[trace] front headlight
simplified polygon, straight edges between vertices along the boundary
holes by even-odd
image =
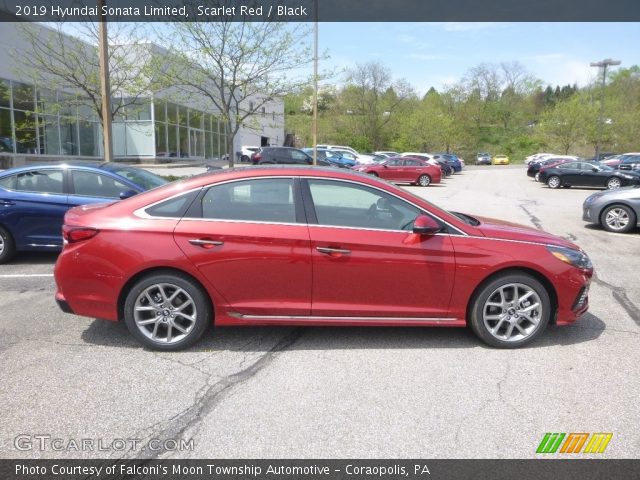
[[[584,203],[585,205],[589,205],[593,203],[604,194],[600,193],[594,193],[585,199]]]
[[[556,258],[574,267],[584,269],[592,269],[592,264],[588,256],[582,251],[569,248],[548,245],[546,248]]]

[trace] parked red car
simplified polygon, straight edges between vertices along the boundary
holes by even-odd
[[[193,344],[210,325],[265,325],[470,326],[476,334],[491,346],[510,348],[525,345],[540,335],[549,323],[570,324],[588,309],[588,288],[593,271],[587,255],[573,243],[533,228],[445,211],[405,190],[371,176],[342,169],[271,166],[218,171],[176,182],[116,203],[78,207],[68,210],[64,223],[65,246],[55,266],[56,300],[64,312],[114,321],[124,321],[134,337],[150,348],[173,351]]]
[[[398,157],[391,157],[381,162],[373,164],[360,165],[353,167],[354,170],[376,176],[393,182],[415,184],[426,187],[432,183],[440,183],[442,175],[440,167],[430,164],[423,160],[411,157]]]

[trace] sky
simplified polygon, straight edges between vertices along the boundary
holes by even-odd
[[[437,89],[460,80],[470,68],[480,64],[519,61],[527,70],[546,85],[586,84],[597,75],[599,69],[589,66],[590,62],[610,58],[622,61],[621,68],[640,64],[640,23],[492,23],[453,22],[449,23],[319,23],[319,51],[327,51],[330,57],[323,66],[343,70],[357,63],[378,61],[391,69],[395,79],[407,79],[422,95],[432,86]]]

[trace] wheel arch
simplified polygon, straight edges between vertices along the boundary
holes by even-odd
[[[600,225],[603,225],[603,218],[605,211],[613,207],[619,206],[623,206],[630,209],[636,217],[635,221],[635,225],[638,225],[640,222],[640,214],[631,204],[626,202],[622,200],[617,200],[613,202],[608,204],[607,204],[601,208],[598,218]]]
[[[181,276],[186,277],[194,282],[203,292],[209,304],[213,323],[215,323],[215,308],[209,292],[205,286],[195,277],[186,271],[173,267],[152,267],[140,271],[127,280],[118,295],[117,306],[118,321],[122,321],[124,318],[124,306],[128,293],[135,284],[142,279],[150,275],[157,274],[177,274]]]
[[[540,282],[544,287],[549,295],[551,302],[551,317],[548,324],[555,324],[557,315],[558,305],[558,298],[556,290],[551,281],[545,275],[538,271],[529,267],[521,266],[516,267],[507,267],[493,272],[487,276],[476,286],[468,300],[466,308],[466,319],[467,325],[469,325],[468,318],[470,318],[472,306],[476,298],[487,283],[493,281],[496,277],[516,273],[522,273],[530,275]]]

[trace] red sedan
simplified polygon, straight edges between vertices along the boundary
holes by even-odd
[[[575,244],[537,229],[445,211],[403,189],[373,177],[344,170],[303,167],[254,167],[235,170],[221,170],[164,186],[120,202],[72,208],[66,215],[63,229],[65,246],[55,266],[56,300],[64,312],[125,323],[132,334],[147,347],[172,351],[192,345],[210,325],[267,325],[470,326],[481,339],[492,346],[510,348],[525,345],[542,334],[548,323],[570,324],[588,309],[588,290],[593,270],[587,255]]]
[[[373,175],[394,182],[415,184],[426,187],[432,183],[440,183],[442,174],[440,167],[431,164],[421,159],[410,157],[391,157],[379,163],[360,165],[353,167],[354,170]]]

